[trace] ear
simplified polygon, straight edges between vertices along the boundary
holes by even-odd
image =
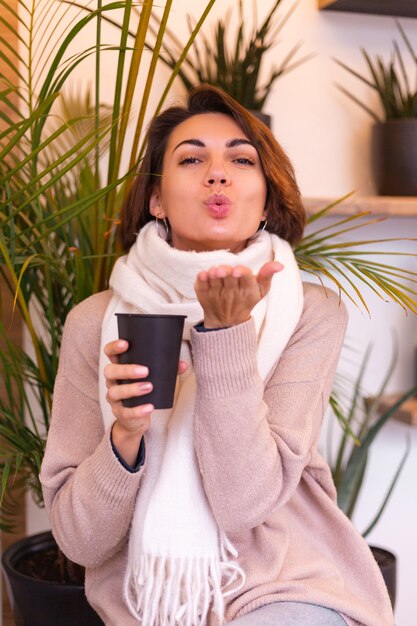
[[[150,197],[149,206],[149,210],[151,214],[159,219],[163,219],[166,215],[162,208],[161,203],[161,196],[159,187],[155,187],[151,193]]]

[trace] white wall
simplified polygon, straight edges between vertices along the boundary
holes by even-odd
[[[391,40],[397,35],[393,19],[388,17],[319,12],[316,7],[316,0],[302,0],[281,36],[281,42],[268,58],[272,63],[274,56],[286,51],[298,40],[303,40],[304,53],[315,52],[315,58],[277,82],[265,108],[273,117],[273,130],[293,161],[303,195],[311,197],[339,197],[353,190],[360,194],[374,193],[369,164],[369,139],[372,120],[335,88],[337,81],[359,96],[374,102],[368,90],[334,63],[331,57],[336,57],[362,71],[365,67],[359,48],[364,45],[369,53],[389,54]],[[403,450],[405,433],[410,432],[412,439],[412,451],[389,507],[369,541],[394,550],[399,558],[399,584],[396,617],[397,626],[416,626],[417,600],[413,585],[417,548],[415,533],[417,525],[416,471],[417,467],[417,431],[395,422],[387,426],[373,447],[369,469],[356,521],[360,529],[364,527],[385,488]],[[406,316],[400,308],[369,296],[373,316],[369,319],[350,306],[349,340],[358,347],[358,359],[371,339],[375,345],[366,383],[370,392],[376,391],[383,369],[390,356],[390,330],[395,327],[400,341],[400,359],[391,383],[390,391],[403,391],[416,382],[415,355],[417,344],[417,317]],[[404,219],[394,218],[382,224],[375,225],[370,232],[372,237],[417,236],[417,218]],[[187,31],[184,13],[191,12],[197,17],[205,5],[205,0],[175,0],[172,24],[178,36],[185,38]],[[401,19],[402,23],[417,49],[417,19]],[[218,0],[211,18],[224,14],[225,2]],[[260,17],[265,14],[272,2],[257,0]],[[398,250],[416,252],[415,242],[398,244]],[[170,101],[176,101],[183,92],[179,84],[174,87]],[[416,259],[402,261],[411,269],[417,270]],[[84,77],[91,76],[92,65],[85,64]],[[111,84],[111,66],[106,64],[107,83]],[[30,521],[30,529],[42,527],[33,517]],[[250,17],[252,1],[244,0],[245,7]],[[283,0],[284,12],[291,3]],[[161,71],[161,85],[167,73]]]

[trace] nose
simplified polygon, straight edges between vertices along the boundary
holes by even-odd
[[[216,163],[212,162],[209,167],[206,174],[206,185],[212,187],[216,185],[220,185],[224,186],[230,184],[230,178],[223,163],[219,162]]]
[[[217,183],[224,185],[226,184],[227,180],[226,178],[218,178],[212,177],[214,178],[209,178],[207,182],[208,182],[209,185],[213,185]]]

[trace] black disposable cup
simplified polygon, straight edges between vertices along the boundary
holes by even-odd
[[[142,382],[151,381],[153,385],[153,390],[147,394],[123,400],[124,406],[129,407],[150,403],[157,409],[167,409],[173,406],[175,388],[185,316],[179,315],[131,314],[116,313],[118,324],[119,338],[128,341],[129,345],[128,350],[120,355],[119,362],[125,364],[135,364],[147,366],[150,374],[145,378],[137,379]],[[121,380],[121,384],[136,382],[132,380]]]

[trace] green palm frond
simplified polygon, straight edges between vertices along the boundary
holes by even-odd
[[[369,449],[376,437],[384,426],[405,401],[417,393],[417,387],[405,392],[389,409],[379,411],[381,401],[391,377],[398,358],[398,346],[394,344],[393,353],[389,365],[378,390],[371,400],[365,400],[365,391],[363,385],[363,380],[366,373],[373,347],[368,346],[363,357],[356,380],[352,383],[347,404],[340,399],[340,392],[336,391],[330,405],[337,418],[344,426],[337,445],[335,456],[329,455],[329,461],[335,486],[337,491],[338,505],[350,519],[354,514],[359,494],[361,490],[367,466]],[[404,453],[379,507],[363,533],[365,537],[375,526],[381,517],[397,483],[410,451],[410,443],[407,439]],[[334,435],[329,431],[329,437]]]
[[[338,89],[363,109],[377,122],[393,119],[412,118],[417,118],[417,89],[412,86],[405,67],[405,63],[398,43],[394,40],[392,57],[388,62],[378,55],[373,60],[365,49],[361,49],[369,75],[361,74],[338,59],[334,59],[338,65],[376,92],[379,98],[383,115],[376,113],[365,103],[357,98],[342,86],[337,85]],[[417,69],[417,55],[404,29],[397,19],[396,24],[404,45]]]
[[[357,240],[344,240],[347,234],[364,228],[368,228],[385,218],[374,218],[365,211],[351,216],[339,218],[305,235],[301,242],[295,247],[294,251],[300,270],[318,277],[327,277],[335,286],[340,295],[343,294],[358,307],[362,307],[369,313],[365,298],[360,287],[361,283],[383,300],[391,300],[408,310],[417,314],[417,272],[384,262],[387,256],[396,257],[413,257],[417,258],[417,254],[405,253],[394,250],[379,250],[374,248],[383,244],[399,242],[398,238]],[[348,195],[336,202],[332,202],[307,221],[312,224],[331,213],[332,209]],[[375,257],[380,257],[384,260],[379,262]]]
[[[41,497],[41,490],[38,478],[49,420],[39,422],[39,417],[32,408],[37,402],[44,409],[43,416],[49,415],[44,404],[44,384],[36,364],[25,352],[10,342],[4,332],[4,327],[0,324],[0,338],[4,348],[0,352],[0,368],[5,393],[0,400],[0,435],[1,439],[0,456],[1,485],[0,500],[1,505],[0,526],[3,530],[13,531],[17,503],[13,491],[8,488],[12,485],[17,488],[29,482],[38,501]],[[47,392],[52,393],[50,386]]]

